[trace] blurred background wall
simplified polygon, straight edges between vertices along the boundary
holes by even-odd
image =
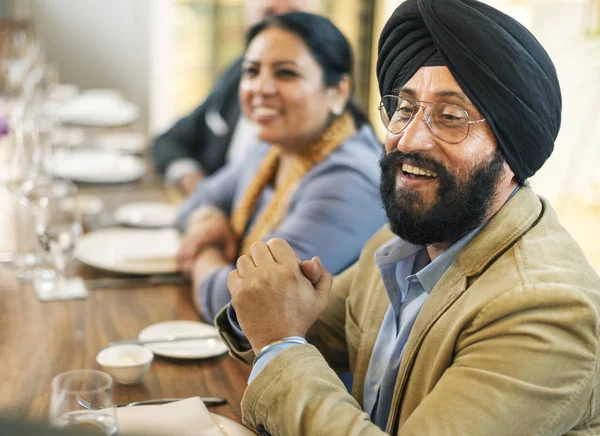
[[[139,106],[144,120],[148,120],[149,102],[150,52],[150,12],[154,1],[136,0],[2,0],[2,12],[21,18],[29,17],[33,21],[35,30],[41,41],[50,61],[58,65],[62,82],[75,84],[82,88],[113,88],[122,90],[126,97]]]
[[[147,120],[149,103],[150,51],[150,28],[149,23],[151,2],[142,0],[32,0],[32,16],[36,30],[40,36],[50,59],[59,65],[61,78],[66,83],[73,83],[83,88],[114,88],[122,90],[128,99],[140,106],[142,117]]]

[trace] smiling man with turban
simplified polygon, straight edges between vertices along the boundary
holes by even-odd
[[[382,161],[381,197],[390,225],[378,232],[365,246],[358,262],[333,280],[318,258],[302,262],[282,239],[253,244],[250,255],[240,257],[228,280],[233,304],[218,315],[217,324],[235,356],[254,365],[242,403],[243,422],[265,435],[419,435],[528,436],[600,434],[599,356],[600,352],[600,279],[569,234],[561,227],[550,204],[532,191],[527,182],[551,154],[560,125],[561,94],[553,63],[538,41],[514,19],[476,0],[409,0],[400,5],[384,27],[380,40],[377,73],[382,98],[379,108],[387,133]],[[350,371],[353,375],[352,393],[347,392],[334,371]]]

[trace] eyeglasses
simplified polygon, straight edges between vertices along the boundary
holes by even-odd
[[[423,107],[423,117],[427,126],[433,135],[446,142],[452,144],[460,143],[468,136],[470,125],[485,122],[487,119],[471,120],[466,110],[458,105],[440,102],[425,102],[386,94],[378,107],[383,124],[390,133],[399,134],[406,128],[415,117],[420,107]]]

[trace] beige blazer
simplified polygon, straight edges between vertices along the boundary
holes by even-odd
[[[600,279],[569,234],[561,227],[552,208],[528,188],[521,188],[462,251],[431,292],[418,316],[405,348],[396,382],[387,433],[400,435],[513,436],[583,435],[600,434],[598,374]],[[272,360],[247,389],[242,401],[243,422],[253,428],[264,428],[273,435],[377,435],[382,433],[361,409],[365,376],[377,335],[389,302],[374,260],[376,250],[394,235],[382,228],[366,245],[357,263],[336,278],[328,307],[308,335],[311,344],[291,347]],[[230,333],[223,312],[216,322],[235,356],[250,363],[254,355]],[[332,368],[339,371],[349,368],[355,377],[352,395],[347,393]]]

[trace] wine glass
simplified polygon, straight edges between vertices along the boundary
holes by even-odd
[[[2,62],[0,62],[0,68],[5,79],[6,90],[11,97],[16,98],[20,98],[26,93],[27,83],[27,78],[33,62],[36,57],[34,39],[29,29],[25,27],[15,27],[11,28],[3,29],[1,50]]]
[[[37,263],[37,256],[35,252],[35,239],[31,237],[33,235],[32,204],[36,202],[39,190],[36,186],[47,184],[48,180],[44,178],[40,168],[41,162],[39,144],[39,136],[36,124],[32,119],[24,115],[21,107],[12,107],[13,111],[9,115],[9,133],[3,137],[1,154],[2,158],[2,167],[1,183],[17,202],[15,211],[16,219],[13,225],[15,244],[16,248],[11,262],[12,266],[18,270],[17,276],[25,281],[31,278],[28,270]]]
[[[77,188],[72,182],[53,180],[49,185],[37,185],[37,201],[34,214],[36,234],[39,243],[44,252],[46,258],[50,264],[50,268],[44,268],[44,259],[41,260],[35,279],[34,287],[41,296],[48,300],[52,295],[56,298],[67,297],[70,293],[69,283],[66,276],[66,267],[73,256],[76,244],[83,232],[81,216],[77,203]]]
[[[31,114],[24,108],[19,108],[20,114],[16,109],[11,115],[10,119],[12,138],[12,146],[4,178],[5,186],[15,197],[19,203],[25,206],[30,203],[29,197],[31,190],[31,186],[42,173],[42,167],[40,142],[38,126]]]
[[[63,373],[55,377],[52,382],[52,388],[49,417],[51,425],[61,428],[85,431],[86,433],[113,436],[117,434],[118,430],[116,411],[113,400],[113,381],[110,375],[103,372],[92,370],[77,370]],[[81,405],[78,398],[86,401],[101,409],[98,410],[88,410]]]

